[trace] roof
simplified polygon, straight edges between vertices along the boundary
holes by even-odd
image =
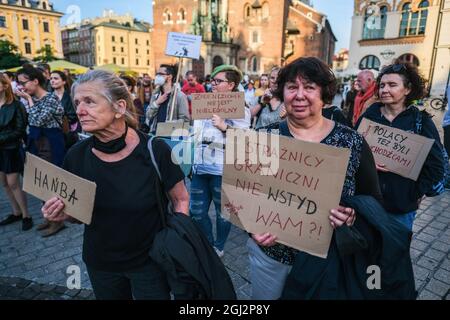
[[[38,10],[42,12],[58,14],[63,15],[65,14],[61,12],[55,10],[52,3],[48,2],[48,7],[49,5],[50,10],[44,10],[40,8],[39,7],[39,0],[28,0],[30,7],[19,5],[16,3],[19,1],[15,0],[8,0],[7,5],[10,5],[23,8],[25,9],[29,9]],[[2,3],[0,3],[0,4],[4,4]]]
[[[133,26],[129,25],[125,25],[115,22],[112,21],[108,22],[103,22],[97,25],[94,26],[96,27],[101,26],[119,29],[134,31],[141,32],[149,32],[150,29],[142,23],[137,21],[135,21]]]

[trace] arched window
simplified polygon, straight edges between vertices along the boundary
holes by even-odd
[[[265,19],[269,18],[270,12],[269,8],[269,4],[266,2],[262,5],[262,17]]]
[[[163,22],[168,23],[170,23],[172,20],[172,14],[169,9],[165,9],[165,10],[163,14]]]
[[[246,3],[248,4],[245,4],[244,9],[244,19],[249,19],[251,16],[251,8],[250,4]]]
[[[424,0],[420,3],[416,12],[412,12],[411,3],[405,3],[402,8],[402,17],[400,27],[400,36],[409,36],[424,35],[425,33],[427,19],[428,13],[429,1]]]
[[[258,60],[256,56],[252,56],[249,61],[249,65],[248,68],[251,73],[258,73],[259,71],[259,65]]]
[[[400,63],[407,63],[415,65],[417,68],[419,65],[419,59],[413,54],[402,54],[398,59]]]
[[[380,66],[380,61],[376,56],[372,55],[367,55],[369,56],[365,56],[361,61],[359,65],[359,68],[360,70],[369,69],[379,70]]]
[[[363,35],[363,39],[379,39],[384,38],[385,29],[386,25],[387,17],[387,13],[388,9],[387,6],[378,7],[377,5],[372,5],[367,8],[365,13],[364,20]]]
[[[44,10],[47,10],[47,4],[48,3],[44,2],[42,4]]]
[[[178,13],[178,19],[181,21],[186,21],[186,12],[184,8],[181,8]]]
[[[223,60],[221,56],[215,56],[213,59],[213,70],[217,67],[224,64]]]

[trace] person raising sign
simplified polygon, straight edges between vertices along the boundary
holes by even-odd
[[[325,104],[330,104],[336,92],[336,79],[330,68],[323,62],[315,57],[298,58],[281,70],[277,82],[277,88],[273,94],[285,104],[288,119],[261,129],[273,134],[278,134],[299,140],[350,149],[351,153],[341,197],[351,196],[358,194],[370,195],[382,201],[374,160],[368,144],[360,134],[350,128],[325,118],[322,114],[322,109]],[[252,298],[259,300],[270,300],[280,298],[287,277],[298,255],[313,260],[312,256],[281,244],[276,244],[277,237],[269,233],[252,234],[247,244],[249,251],[251,281],[253,294]],[[340,206],[330,211],[329,221],[333,228],[339,228],[345,224],[351,226],[355,220],[355,210],[348,207]],[[334,236],[329,250],[335,250]],[[311,279],[312,282],[319,279]]]
[[[384,164],[378,163],[377,168],[385,204],[385,209],[391,213],[391,217],[404,225],[410,230],[412,230],[414,219],[421,200],[426,195],[432,196],[444,191],[444,170],[443,147],[436,127],[428,113],[419,111],[414,101],[423,98],[425,94],[424,80],[420,75],[416,67],[408,64],[394,64],[383,68],[376,81],[376,94],[382,102],[371,105],[355,126],[356,130],[364,117],[377,123],[422,135],[435,141],[431,150],[423,166],[417,181],[405,178],[386,169]]]
[[[73,87],[72,94],[75,107],[83,130],[94,135],[70,148],[62,168],[78,176],[96,183],[97,187],[91,224],[84,227],[83,257],[96,298],[101,300],[132,299],[170,299],[169,288],[164,274],[148,254],[156,234],[163,225],[158,210],[156,191],[159,180],[157,173],[152,164],[150,154],[147,146],[149,138],[137,130],[137,121],[131,96],[124,81],[111,73],[98,70],[81,75]],[[179,166],[172,162],[170,147],[162,140],[155,140],[153,146],[156,151],[156,160],[160,169],[165,190],[172,200],[174,212],[188,213],[189,196],[184,185],[184,175]],[[64,212],[64,203],[56,197],[47,201],[42,209],[43,216],[51,221],[75,221]]]

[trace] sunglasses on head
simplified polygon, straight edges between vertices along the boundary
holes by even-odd
[[[381,74],[384,74],[390,72],[396,72],[407,71],[406,66],[403,64],[394,64],[389,66],[388,66],[384,68],[381,72]]]

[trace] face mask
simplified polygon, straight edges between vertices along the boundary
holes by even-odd
[[[164,76],[158,75],[155,78],[155,82],[154,80],[155,86],[160,86],[164,85],[166,81],[165,80]]]

